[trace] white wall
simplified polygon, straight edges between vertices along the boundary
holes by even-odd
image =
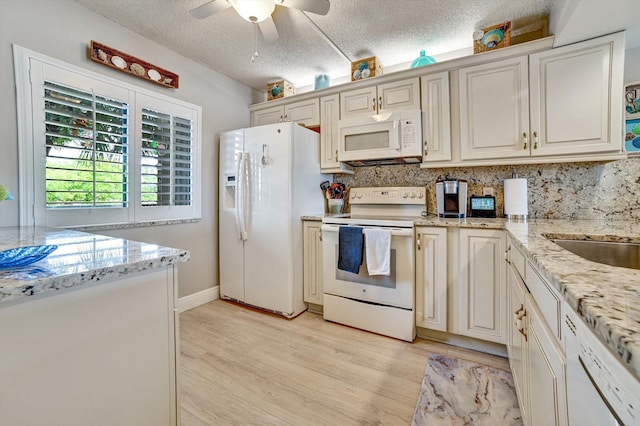
[[[625,61],[624,82],[627,83],[640,81],[640,47],[637,48],[626,50]]]
[[[253,102],[251,89],[134,33],[70,0],[0,0],[0,182],[9,188],[18,200],[18,156],[15,95],[12,50],[13,43],[72,64],[202,106],[203,112],[203,142],[202,157],[203,183],[202,220],[195,223],[104,232],[110,235],[191,250],[191,261],[180,266],[180,297],[204,290],[218,284],[217,257],[218,248],[217,227],[217,196],[218,144],[219,132],[249,126],[248,105]],[[87,58],[86,48],[91,39],[103,43],[176,73],[180,76],[180,88],[173,90],[148,83],[91,62]],[[18,201],[0,202],[0,226],[18,226]]]

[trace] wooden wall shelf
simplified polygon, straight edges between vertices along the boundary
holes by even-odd
[[[89,59],[94,62],[159,85],[164,87],[175,88],[179,88],[179,76],[176,74],[123,52],[92,40],[89,49]]]

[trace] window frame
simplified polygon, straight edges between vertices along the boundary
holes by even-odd
[[[73,227],[91,225],[134,224],[156,221],[188,220],[201,219],[201,181],[202,108],[196,105],[58,60],[14,44],[13,48],[18,130],[19,178],[19,211],[20,225]],[[128,170],[130,203],[127,207],[60,209],[65,213],[61,219],[56,219],[47,212],[45,194],[44,153],[38,153],[37,147],[44,146],[44,134],[35,134],[33,122],[45,114],[36,103],[36,99],[43,98],[44,81],[42,72],[38,68],[38,64],[59,68],[61,72],[93,80],[129,92],[129,151]],[[169,108],[167,112],[173,115],[174,111],[190,112],[192,121],[192,198],[190,206],[142,206],[140,198],[141,163],[141,108]]]

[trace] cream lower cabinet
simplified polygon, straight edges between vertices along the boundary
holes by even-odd
[[[180,423],[180,398],[178,386],[179,364],[179,316],[177,310],[177,267],[172,265],[157,270],[134,272],[120,277],[106,276],[98,282],[50,293],[45,297],[27,298],[24,303],[0,305],[0,425],[145,425],[172,426]]]
[[[506,325],[506,270],[504,263],[505,232],[500,230],[448,227],[425,227],[417,226],[416,234],[416,326],[432,330],[447,332],[503,344],[507,342]]]
[[[441,331],[447,331],[447,227],[416,227],[416,245],[415,249],[416,257],[416,326]]]
[[[567,425],[567,414],[565,366],[565,357],[557,338],[546,322],[541,310],[546,308],[546,302],[540,307],[531,292],[529,292],[522,275],[529,275],[530,268],[523,269],[526,260],[520,251],[509,242],[510,254],[507,260],[509,272],[509,306],[508,313],[510,318],[509,337],[507,344],[510,364],[521,410],[525,425]]]
[[[497,343],[506,344],[507,340],[506,318],[507,308],[506,268],[504,258],[506,243],[505,231],[501,230],[466,228],[459,229],[458,270],[458,275],[454,281],[454,285],[456,298],[454,304],[455,308],[453,329],[455,333],[479,339]]]
[[[532,297],[528,294],[526,306],[528,319],[526,328],[528,352],[527,356],[529,372],[528,388],[530,393],[528,413],[531,425],[567,425],[567,419],[565,364],[564,354],[556,342],[555,338],[549,330]]]
[[[303,221],[303,284],[304,302],[311,303],[317,305],[323,305],[323,269],[322,246],[321,221]]]
[[[522,417],[524,419],[529,419],[528,413],[529,405],[529,389],[527,385],[527,338],[525,334],[524,322],[524,318],[526,314],[525,307],[525,294],[526,290],[522,281],[517,272],[512,268],[508,268],[508,293],[509,299],[507,320],[509,321],[507,346],[508,356]]]

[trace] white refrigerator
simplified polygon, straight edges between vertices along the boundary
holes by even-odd
[[[303,300],[302,214],[323,213],[325,204],[319,184],[329,177],[320,173],[319,134],[290,122],[243,129],[222,133],[220,138],[219,247],[220,297],[257,307],[291,318],[306,310]]]

